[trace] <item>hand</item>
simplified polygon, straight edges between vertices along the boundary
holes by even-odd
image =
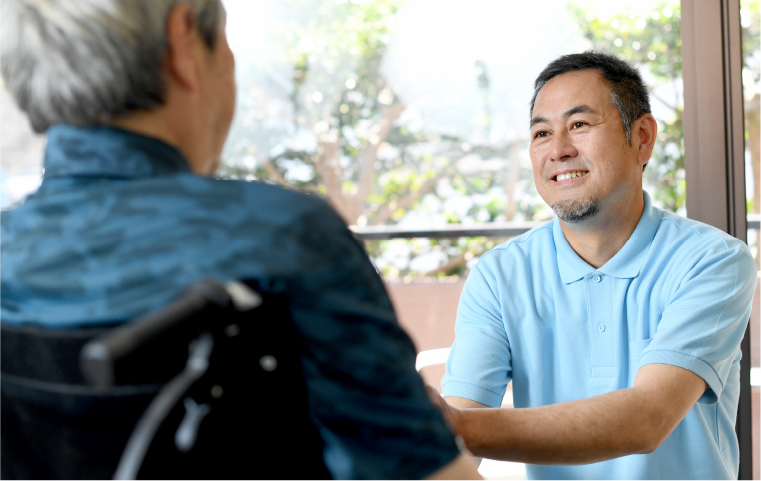
[[[445,421],[447,422],[452,429],[457,432],[455,423],[455,419],[459,413],[459,410],[449,405],[439,393],[437,389],[427,383],[424,383],[426,391],[433,405],[441,411]]]
[[[426,391],[431,401],[442,413],[445,421],[454,432],[457,433],[458,445],[462,449],[466,449],[464,444],[460,445],[459,443],[464,443],[463,434],[456,427],[456,420],[458,420],[461,414],[460,409],[450,405],[444,399],[434,387],[427,383],[424,383]],[[472,461],[474,461],[476,468],[479,466],[483,458],[479,457],[472,457]],[[473,456],[471,452],[469,456]]]

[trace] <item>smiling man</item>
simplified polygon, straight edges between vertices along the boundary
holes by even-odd
[[[650,159],[658,128],[650,111],[648,93],[638,72],[623,61],[609,55],[589,52],[561,57],[549,65],[536,80],[531,116],[531,157],[537,189],[558,218],[486,253],[469,274],[458,310],[456,336],[442,384],[449,407],[442,405],[474,455],[527,463],[527,477],[556,479],[661,478],[736,479],[739,466],[738,445],[734,430],[740,387],[740,343],[748,321],[757,274],[748,246],[715,228],[658,209],[642,187],[642,172]],[[499,408],[507,385],[512,379],[515,410]]]

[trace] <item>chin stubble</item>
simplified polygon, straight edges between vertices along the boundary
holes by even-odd
[[[565,200],[554,203],[551,207],[558,217],[566,223],[577,223],[592,217],[596,215],[600,209],[600,203],[595,199],[587,200]]]

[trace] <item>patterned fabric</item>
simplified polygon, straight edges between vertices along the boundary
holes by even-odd
[[[312,416],[326,444],[325,461],[334,478],[423,478],[459,455],[453,435],[428,399],[414,367],[416,353],[411,341],[398,324],[384,287],[365,253],[335,211],[321,199],[261,183],[215,180],[194,175],[180,152],[159,140],[105,127],[77,128],[60,125],[49,130],[43,181],[40,190],[19,207],[1,214],[2,291],[1,314],[3,323],[27,323],[62,329],[130,320],[168,304],[185,286],[204,277],[222,281],[240,280],[256,283],[263,292],[288,296],[293,320],[304,346],[302,357]],[[277,403],[277,393],[269,393]]]

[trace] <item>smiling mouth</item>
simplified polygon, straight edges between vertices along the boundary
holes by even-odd
[[[557,175],[552,177],[552,180],[559,182],[572,179],[586,175],[589,171],[573,171]]]

